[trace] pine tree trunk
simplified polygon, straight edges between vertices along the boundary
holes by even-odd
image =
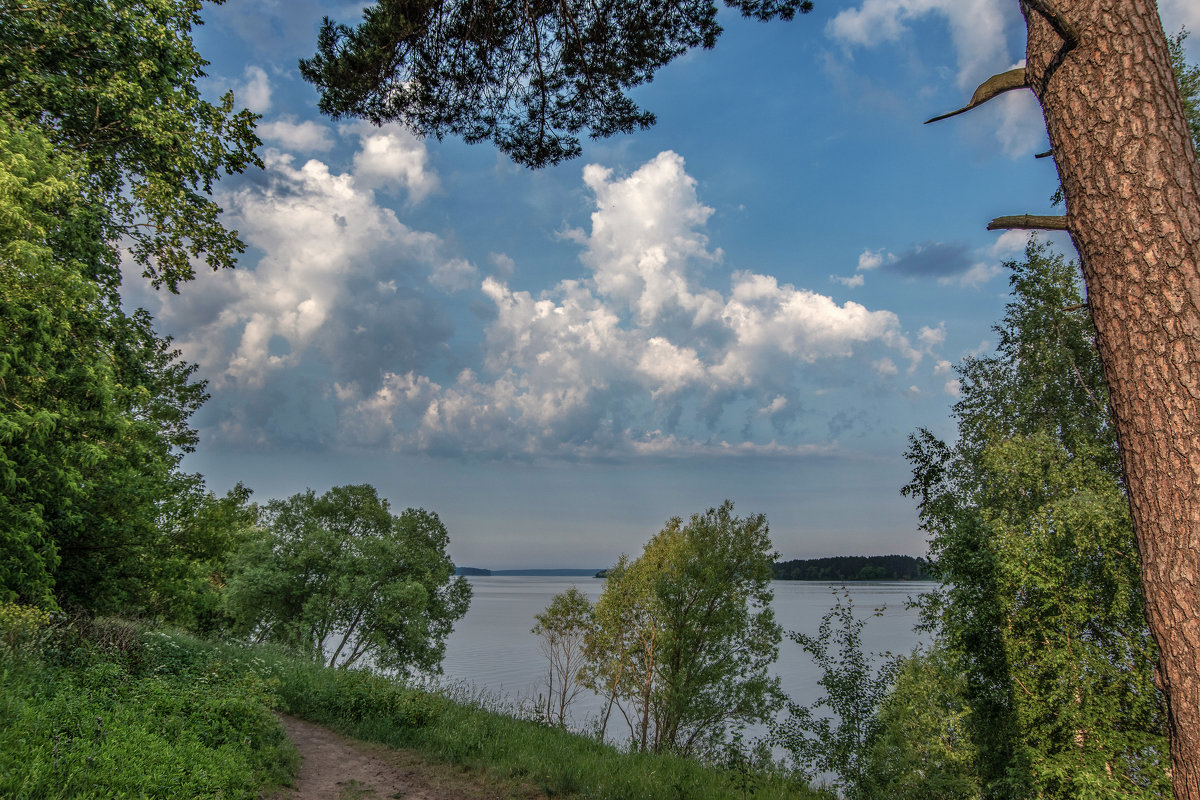
[[[1041,103],[1065,193],[1068,228],[1080,255],[1111,397],[1139,549],[1149,625],[1160,651],[1160,677],[1167,700],[1173,783],[1177,798],[1200,800],[1200,265],[1200,171],[1184,118],[1161,25],[1154,0],[1049,0],[1049,5],[1078,32],[1079,44],[1053,67],[1064,40],[1029,2],[1022,2],[1028,28],[1027,75]]]

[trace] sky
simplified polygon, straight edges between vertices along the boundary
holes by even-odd
[[[369,482],[398,510],[418,506],[437,513],[448,528],[455,564],[482,567],[602,567],[639,548],[668,521],[732,500],[738,514],[765,513],[781,558],[926,552],[914,504],[900,493],[910,474],[904,455],[909,434],[922,427],[952,439],[957,362],[990,351],[1008,294],[1006,262],[1021,256],[1027,234],[986,232],[987,221],[1005,214],[1048,213],[1056,182],[1042,120],[1032,94],[1015,91],[957,118],[926,127],[925,118],[963,106],[978,83],[1024,59],[1024,27],[1014,0],[817,0],[815,11],[790,22],[754,23],[722,10],[718,46],[678,58],[632,96],[659,120],[651,130],[585,143],[581,158],[535,172],[515,165],[490,145],[418,138],[399,126],[330,119],[317,112],[317,91],[298,76],[297,61],[313,54],[322,15],[352,24],[360,18],[361,3],[258,0],[206,7],[193,39],[210,66],[201,87],[212,100],[231,89],[239,105],[258,113],[264,169],[221,180],[215,197],[248,246],[236,270],[202,271],[176,295],[151,290],[136,274],[126,278],[126,302],[146,307],[208,382],[211,399],[193,419],[201,444],[183,463],[220,493],[241,481],[261,500]],[[1166,31],[1200,30],[1200,3],[1166,0],[1159,5]],[[1200,61],[1200,33],[1187,41],[1189,60]],[[1068,238],[1056,233],[1050,243],[1073,256]]]

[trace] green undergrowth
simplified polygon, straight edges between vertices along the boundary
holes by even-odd
[[[593,739],[520,718],[495,700],[461,691],[430,691],[364,670],[331,670],[272,649],[213,643],[181,633],[144,630],[120,621],[77,621],[47,625],[37,635],[0,643],[0,796],[33,800],[71,798],[252,798],[293,775],[298,758],[271,709],[320,723],[356,738],[414,750],[427,760],[454,765],[511,788],[513,796],[573,797],[590,800],[749,800],[829,798],[783,771],[758,767],[733,749],[714,765],[672,756],[631,753]]]
[[[333,670],[267,650],[242,651],[276,687],[283,709],[296,716],[328,726],[356,738],[415,750],[428,760],[457,765],[474,772],[535,789],[550,797],[577,797],[592,800],[679,799],[696,800],[738,799],[829,798],[783,771],[752,768],[749,761],[732,754],[720,766],[674,756],[630,753],[588,737],[513,716],[485,696],[456,692],[431,692],[401,683],[389,677],[360,670]]]
[[[258,798],[262,789],[284,782],[293,774],[299,758],[271,710],[277,700],[268,681],[238,659],[224,659],[219,652],[185,638],[146,632],[126,622],[76,620],[27,625],[27,629],[0,642],[0,797],[27,800],[153,798]]]

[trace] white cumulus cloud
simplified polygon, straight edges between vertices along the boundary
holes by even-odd
[[[418,202],[438,187],[439,183],[436,173],[430,168],[427,150],[423,142],[410,132],[398,125],[380,129],[365,123],[358,123],[344,127],[360,136],[360,148],[354,156],[354,174],[362,185],[372,188],[388,188],[399,186],[406,188],[410,202]]]
[[[352,293],[347,284],[386,268],[397,256],[435,275],[446,268],[437,236],[409,228],[390,210],[376,204],[371,190],[363,188],[352,173],[335,173],[316,158],[298,165],[293,157],[269,148],[264,155],[268,179],[264,186],[248,186],[221,198],[243,239],[265,254],[254,268],[222,274],[192,288],[183,299],[167,300],[158,315],[169,321],[187,317],[186,334],[180,337],[184,350],[219,386],[230,383],[259,388],[272,373],[296,365],[311,346],[362,330],[354,306],[397,295],[397,281],[381,276],[370,283],[377,288],[369,297]],[[467,270],[454,261],[450,272]]]
[[[333,147],[334,141],[328,127],[310,120],[297,122],[294,117],[284,117],[271,121],[258,123],[256,131],[265,141],[274,143],[286,151],[307,153],[328,151]]]
[[[271,108],[271,88],[270,81],[265,71],[261,67],[254,65],[248,65],[244,71],[242,81],[234,86],[235,99],[240,105],[257,113],[266,113]]]
[[[984,78],[997,71],[996,66],[1009,61],[1005,39],[1005,32],[1012,10],[994,0],[864,0],[859,6],[842,10],[828,23],[827,32],[834,39],[850,46],[872,47],[884,42],[898,40],[908,32],[908,24],[921,17],[934,14],[942,16],[949,26],[959,68],[957,83],[961,88],[973,88]]]
[[[493,313],[485,333],[482,363],[442,382],[414,371],[387,373],[378,388],[341,387],[343,434],[354,442],[441,453],[521,454],[578,458],[693,453],[725,454],[813,452],[814,446],[786,427],[803,405],[805,369],[852,358],[919,361],[923,352],[910,344],[894,313],[831,298],[749,270],[734,272],[724,292],[707,284],[706,270],[721,260],[721,251],[710,247],[704,229],[713,211],[702,204],[678,154],[666,151],[625,177],[593,164],[583,170],[584,183],[595,198],[590,229],[569,231],[587,273],[539,292],[511,288],[503,277],[513,269],[504,259],[494,259],[502,268],[478,284]]]

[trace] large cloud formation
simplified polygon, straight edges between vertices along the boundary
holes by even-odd
[[[703,205],[679,155],[666,151],[624,178],[593,164],[584,169],[584,182],[595,198],[590,231],[572,230],[565,234],[582,246],[580,260],[589,273],[536,294],[512,288],[495,276],[485,278],[479,288],[495,310],[486,330],[483,362],[442,383],[415,370],[386,370],[374,391],[339,382],[342,434],[355,444],[448,454],[473,453],[494,456],[618,457],[636,454],[810,452],[825,445],[801,440],[793,423],[807,394],[806,378],[829,374],[823,363],[860,359],[866,364],[886,352],[915,367],[924,354],[905,337],[895,314],[833,299],[750,271],[734,272],[726,293],[704,286],[699,279],[723,254],[710,248],[702,228],[713,211]],[[893,369],[871,372],[870,381],[897,371]]]
[[[281,118],[262,126],[269,142],[303,152],[342,152],[343,173],[316,157],[304,161],[272,147],[265,152],[266,169],[220,198],[258,261],[231,273],[205,276],[179,297],[160,297],[158,315],[211,382],[210,435],[250,447],[289,442],[490,458],[618,459],[647,455],[824,453],[846,429],[826,419],[847,406],[838,392],[908,392],[894,386],[941,346],[941,338],[924,330],[911,342],[894,313],[834,299],[750,270],[725,271],[721,249],[712,247],[704,231],[713,210],[703,205],[681,157],[668,150],[624,177],[596,164],[583,168],[583,182],[593,205],[589,226],[561,233],[581,250],[575,276],[539,291],[510,285],[520,265],[504,253],[489,253],[490,274],[483,274],[440,236],[408,225],[379,198],[392,197],[410,211],[440,186],[423,143],[397,128],[345,125],[334,129]]]

